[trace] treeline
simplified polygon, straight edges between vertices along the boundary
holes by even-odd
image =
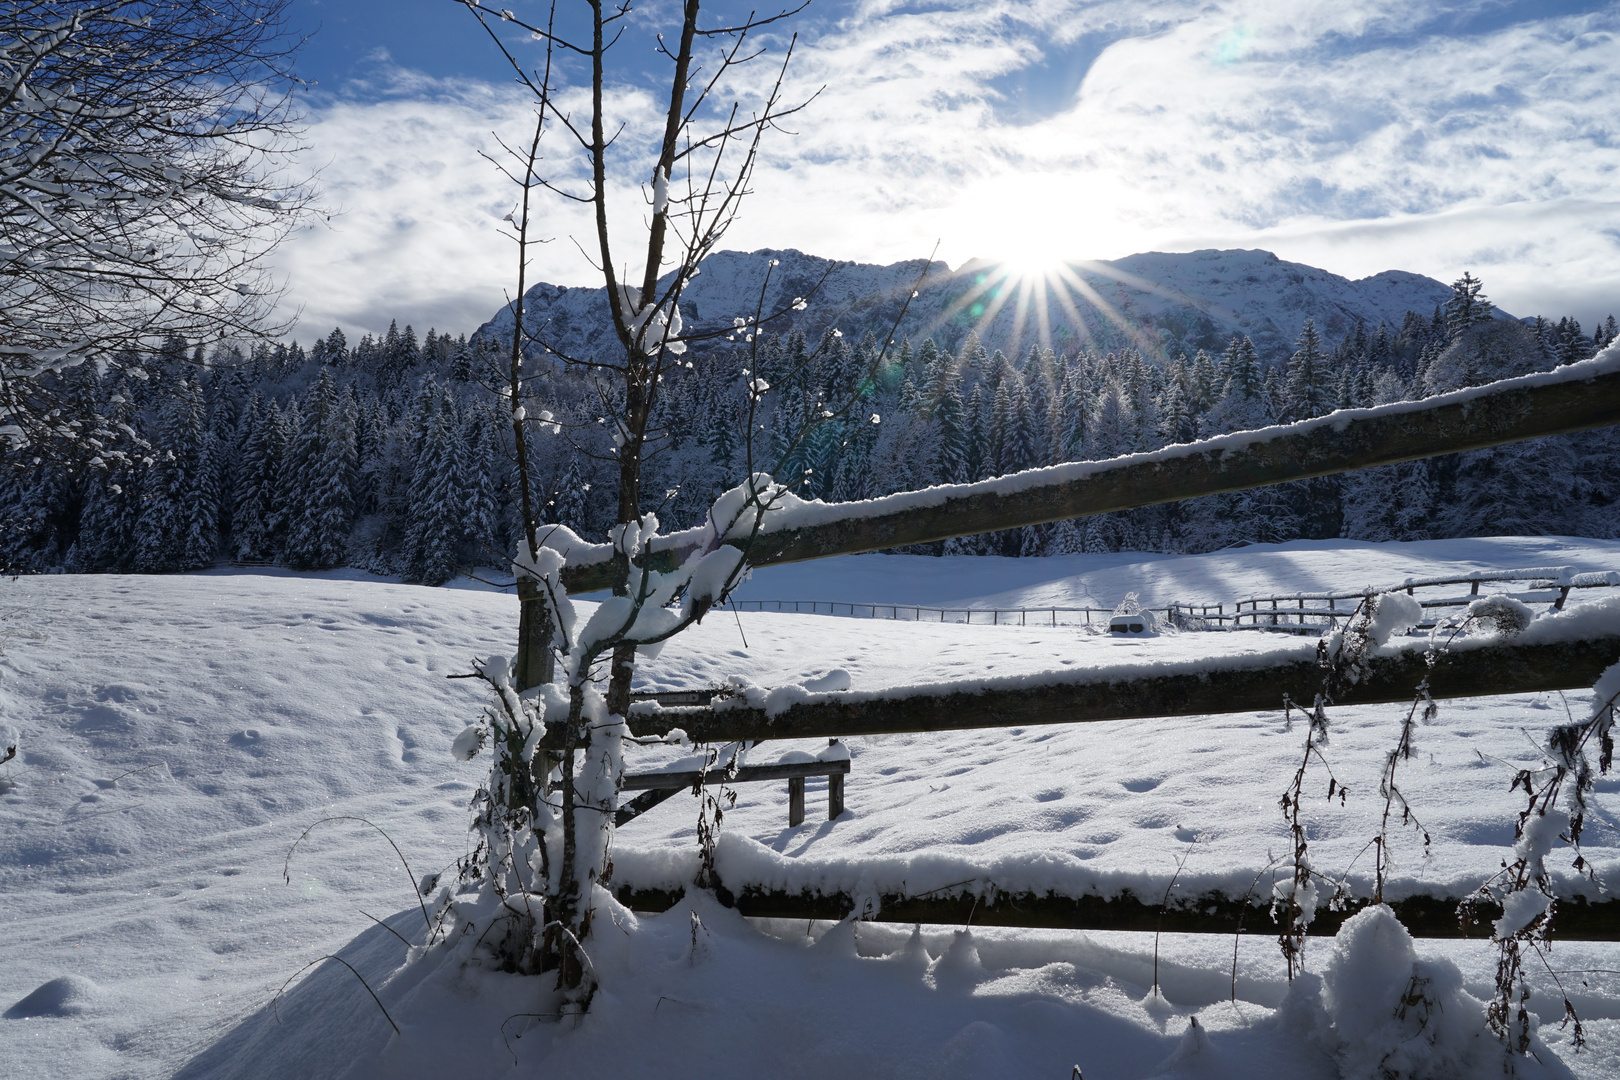
[[[471,566],[501,567],[517,536],[514,453],[496,343],[394,329],[351,347],[338,330],[306,352],[295,344],[204,352],[175,339],[153,356],[126,356],[59,375],[61,444],[9,452],[0,480],[0,561],[12,572],[170,571],[207,567],[222,558],[303,568],[349,565],[438,585]],[[1465,276],[1446,307],[1393,326],[1361,324],[1330,346],[1307,320],[1286,364],[1264,364],[1247,338],[1233,338],[1222,352],[1155,358],[1134,350],[1061,356],[1041,347],[1011,359],[969,337],[953,353],[929,339],[880,351],[876,340],[780,338],[726,344],[698,355],[662,384],[644,502],[673,527],[698,521],[715,494],[753,467],[789,482],[802,497],[841,501],[988,477],[1069,460],[1102,459],[1219,434],[1438,393],[1585,359],[1620,335],[1612,316],[1588,336],[1573,319],[1518,322],[1495,317],[1476,280]],[[1606,430],[925,546],[917,552],[1017,555],[1126,550],[1189,551],[1302,538],[1419,539],[1463,535],[1570,533],[1607,536],[1620,531],[1620,438]],[[598,539],[611,522],[617,475],[611,427],[613,380],[531,358],[526,402],[535,493],[546,518]],[[751,403],[749,386],[770,387]]]

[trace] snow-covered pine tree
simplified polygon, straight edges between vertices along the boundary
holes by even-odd
[[[141,511],[136,525],[133,569],[146,573],[170,571],[200,567],[212,559],[212,547],[217,545],[217,534],[209,541],[206,525],[216,518],[196,504],[210,495],[204,474],[204,421],[200,389],[182,373],[173,384],[175,392],[162,409],[159,432],[152,455],[153,463],[142,478]]]
[[[441,585],[457,574],[456,551],[461,534],[460,494],[457,490],[459,443],[454,405],[448,393],[440,393],[434,407],[422,417],[423,428],[414,440],[419,450],[411,482],[412,495],[403,551],[404,572],[408,578],[432,585]]]
[[[1444,325],[1447,338],[1454,340],[1477,324],[1491,320],[1494,316],[1494,306],[1482,293],[1482,282],[1466,271],[1463,276],[1452,284],[1453,295],[1444,303]]]
[[[1323,415],[1332,410],[1334,402],[1332,371],[1322,346],[1322,340],[1312,318],[1307,318],[1295,345],[1295,351],[1288,360],[1283,420],[1296,421]]]
[[[457,462],[457,488],[461,500],[460,517],[462,524],[461,542],[469,564],[498,563],[501,550],[496,543],[495,524],[497,514],[496,489],[492,474],[494,464],[494,419],[482,408],[471,408],[466,411],[459,433]]]
[[[354,522],[354,491],[358,460],[353,401],[338,394],[329,367],[324,367],[307,394],[302,412],[302,426],[288,465],[297,471],[300,500],[297,512],[290,520],[282,555],[284,564],[299,569],[318,569],[342,564]]]
[[[970,436],[966,406],[962,398],[960,378],[956,374],[954,364],[940,374],[938,394],[939,398],[931,417],[932,440],[936,448],[934,482],[942,484],[967,482],[971,477],[969,460]]]
[[[268,561],[274,556],[273,523],[278,492],[280,415],[273,402],[267,405],[256,389],[242,413],[240,424],[238,465],[232,512],[231,546],[237,559],[250,562]]]

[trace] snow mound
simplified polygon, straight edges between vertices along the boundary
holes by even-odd
[[[1388,592],[1378,596],[1373,606],[1371,619],[1366,631],[1367,636],[1375,645],[1384,646],[1394,635],[1407,631],[1423,620],[1423,609],[1418,601],[1403,592]]]
[[[74,975],[66,975],[49,980],[6,1010],[3,1016],[8,1019],[67,1017],[81,1014],[101,996],[101,989],[89,979]]]
[[[1462,1080],[1504,1073],[1503,1047],[1487,1028],[1484,1003],[1463,990],[1463,975],[1449,959],[1418,959],[1410,934],[1386,905],[1377,905],[1360,911],[1341,927],[1321,979],[1297,979],[1290,996],[1318,994],[1323,1023],[1316,1027],[1316,1038],[1334,1058],[1344,1080],[1417,1080]],[[1518,1077],[1571,1075],[1549,1053],[1514,1059]]]

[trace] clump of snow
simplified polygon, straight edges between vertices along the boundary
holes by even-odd
[[[702,556],[692,570],[686,594],[686,605],[694,609],[700,605],[705,609],[715,602],[725,585],[737,571],[743,559],[743,551],[727,543]]]
[[[834,740],[829,746],[816,754],[816,760],[824,762],[843,761],[851,760],[851,755],[847,744],[841,741]]]
[[[1395,635],[1409,630],[1423,620],[1423,610],[1421,604],[1413,597],[1401,592],[1387,592],[1378,596],[1373,602],[1365,635],[1374,645],[1383,646]]]
[[[1317,1026],[1316,1039],[1333,1057],[1344,1080],[1466,1080],[1503,1073],[1503,1048],[1486,1025],[1484,1003],[1464,991],[1462,974],[1451,960],[1418,958],[1410,934],[1386,905],[1375,905],[1356,914],[1341,927],[1320,980],[1297,980],[1289,995],[1307,999],[1318,993],[1323,1023]],[[1541,1066],[1534,1056],[1515,1060],[1519,1075],[1567,1075]]]
[[[955,932],[950,945],[941,957],[931,965],[927,976],[930,982],[937,987],[961,988],[974,985],[983,978],[986,974],[976,942],[970,930],[964,929]]]
[[[1515,598],[1504,594],[1498,594],[1480,598],[1471,602],[1466,612],[1466,619],[1469,624],[1481,626],[1501,637],[1511,637],[1523,632],[1535,618],[1534,613],[1527,605]]]
[[[1530,815],[1525,821],[1520,835],[1513,848],[1514,859],[1525,861],[1529,877],[1535,881],[1545,877],[1545,858],[1568,831],[1570,818],[1567,812],[1554,808]],[[1536,887],[1509,892],[1504,900],[1504,914],[1494,925],[1495,937],[1500,940],[1510,937],[1527,927],[1549,909],[1553,899]]]
[[[1603,709],[1610,706],[1620,694],[1620,663],[1616,663],[1605,669],[1594,684],[1593,688],[1592,717],[1598,716]]]
[[[806,690],[816,693],[836,692],[849,690],[851,685],[851,677],[849,672],[842,668],[835,668],[821,675],[803,680],[801,684]]]
[[[456,760],[469,761],[477,755],[483,744],[484,730],[483,724],[473,724],[468,726],[459,733],[452,744],[452,755]]]

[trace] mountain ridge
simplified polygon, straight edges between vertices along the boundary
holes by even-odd
[[[768,332],[800,331],[813,337],[835,327],[848,336],[889,334],[908,294],[917,292],[896,335],[918,340],[928,336],[953,349],[972,331],[987,348],[1013,355],[1042,344],[1064,353],[1132,347],[1165,359],[1200,348],[1221,349],[1233,335],[1251,337],[1263,359],[1286,358],[1308,317],[1331,344],[1352,333],[1359,318],[1371,332],[1382,320],[1395,332],[1409,310],[1426,318],[1452,294],[1449,286],[1423,275],[1392,269],[1354,280],[1258,249],[1205,249],[1186,253],[1142,252],[1115,260],[1071,262],[1047,277],[1023,276],[992,260],[970,259],[953,270],[942,261],[907,260],[885,265],[837,261],[791,249],[766,249],[750,252],[718,251],[708,257],[682,297],[681,310],[687,333],[721,331],[757,310],[782,313],[768,324]],[[525,326],[554,351],[579,360],[602,356],[617,348],[608,315],[605,289],[539,283],[525,293]],[[474,338],[503,338],[512,331],[512,309],[506,306],[475,331]],[[808,298],[804,310],[794,310],[798,298]]]

